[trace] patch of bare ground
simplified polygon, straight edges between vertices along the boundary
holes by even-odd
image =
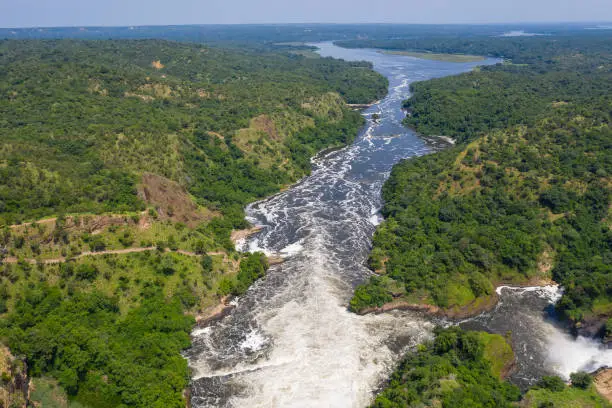
[[[478,299],[465,306],[459,306],[448,308],[441,308],[437,306],[428,304],[422,304],[412,303],[399,299],[386,304],[380,307],[372,307],[361,310],[359,314],[364,314],[373,313],[377,314],[387,312],[394,310],[409,310],[422,312],[428,315],[444,317],[452,319],[461,319],[471,317],[492,310],[496,305],[498,301],[498,296],[494,293],[493,295]]]
[[[595,373],[593,377],[594,383],[597,390],[602,396],[610,402],[612,402],[612,368],[602,368]]]
[[[275,265],[283,263],[285,260],[285,259],[279,256],[268,256],[267,258],[269,266],[270,265]]]
[[[272,119],[266,115],[261,115],[251,119],[250,127],[255,129],[261,131],[265,132],[272,140],[279,140],[279,134],[276,128],[276,126]]]
[[[125,225],[135,225],[140,222],[140,218],[145,218],[140,216],[137,221],[128,216],[122,215],[96,215],[98,216],[67,217],[64,228],[68,230],[77,230],[93,234],[97,234],[101,232],[106,228],[114,225],[118,226]]]
[[[96,252],[86,251],[71,257],[61,257],[43,260],[31,259],[23,259],[26,263],[33,264],[55,264],[90,256],[114,255],[118,255],[143,252],[157,250],[159,249],[153,245],[148,247],[135,247],[122,249],[97,251]],[[174,251],[167,248],[163,252],[175,252],[186,256],[197,257],[202,255],[194,252],[179,249]],[[6,257],[0,261],[4,263],[13,264],[19,262],[19,259],[15,257]],[[208,252],[207,254],[212,256],[223,255],[225,262],[229,259],[226,252]]]
[[[181,185],[167,178],[151,173],[144,173],[142,177],[141,184],[138,189],[139,196],[146,202],[155,206],[160,218],[162,219],[169,219],[175,222],[181,222],[192,228],[202,222],[211,219],[216,215],[213,212],[198,206],[191,197]]]
[[[347,106],[354,110],[364,110],[369,108],[378,102],[374,102],[376,103],[364,104],[347,104]]]
[[[500,373],[500,378],[501,380],[505,380],[516,371],[517,367],[518,367],[516,358],[513,358],[513,359],[505,364]]]
[[[157,61],[152,61],[151,66],[154,68],[159,70],[160,69],[164,68],[164,66],[161,62],[160,60],[155,60]]]
[[[57,221],[57,217],[51,217],[53,218],[48,218],[35,221],[18,224],[11,225],[10,228],[13,229],[21,229],[19,228],[30,226],[34,224],[39,224],[44,225],[53,224]]]
[[[258,226],[254,226],[254,227],[248,229],[238,230],[233,230],[231,233],[230,238],[233,243],[236,244],[240,241],[246,239],[252,235],[260,231],[261,231],[262,228]]]
[[[208,135],[215,137],[223,141],[225,140],[224,136],[216,132],[208,131]]]
[[[208,308],[204,310],[199,314],[195,316],[196,324],[199,327],[205,327],[214,322],[220,320],[224,317],[228,315],[235,306],[230,304],[231,296],[225,296],[220,299],[219,303]]]
[[[121,214],[113,214],[93,215],[89,214],[66,216],[64,220],[63,227],[65,230],[86,232],[92,234],[97,234],[107,227],[115,225],[137,225],[142,229],[146,229],[151,224],[145,212],[141,212],[136,218],[129,215]],[[53,217],[20,224],[11,225],[10,228],[17,231],[32,227],[35,227],[39,225],[44,226],[50,231],[54,229],[57,221],[57,217]]]
[[[555,254],[552,248],[546,247],[542,252],[538,258],[538,274],[545,276],[550,276],[550,272],[555,264]]]

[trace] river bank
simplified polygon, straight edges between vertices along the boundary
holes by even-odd
[[[378,51],[384,54],[405,56],[423,59],[446,62],[461,63],[474,62],[478,62],[486,60],[486,57],[476,55],[460,54],[448,54],[440,53],[422,52],[402,51],[386,50],[382,50]]]
[[[379,307],[368,307],[358,311],[358,315],[377,314],[388,312],[395,310],[407,310],[411,311],[422,312],[429,316],[434,317],[446,318],[455,320],[469,318],[491,310],[496,306],[499,300],[497,293],[490,296],[481,298],[469,304],[461,307],[443,308],[433,305],[422,303],[411,303],[407,301],[398,300],[387,303]]]

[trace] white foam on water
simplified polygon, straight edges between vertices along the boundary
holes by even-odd
[[[252,352],[262,349],[267,342],[266,338],[257,330],[253,330],[247,334],[246,339],[240,344],[240,348],[244,350],[248,350]]]
[[[247,239],[245,238],[239,238],[241,239],[237,239],[234,244],[237,251],[242,252],[244,252],[247,248]]]
[[[541,336],[547,351],[545,362],[548,368],[565,379],[569,379],[569,375],[574,372],[581,371],[591,372],[606,366],[612,367],[612,350],[603,345],[598,339],[586,338],[582,336],[574,337],[568,334],[566,328],[558,327],[539,315],[533,317],[537,319],[536,326],[538,330],[542,332]],[[523,287],[501,286],[496,289],[497,294],[501,295],[502,291],[508,290],[519,296],[526,293],[534,293],[539,297],[546,300],[552,305],[560,300],[563,294],[563,289],[558,285],[542,286]]]
[[[274,253],[260,246],[260,242],[256,240],[252,240],[254,241],[247,241],[247,245],[245,245],[247,249],[248,252],[261,252],[265,254],[267,256],[272,256]]]
[[[548,361],[552,369],[565,379],[569,379],[570,373],[581,371],[592,372],[602,367],[612,367],[612,350],[603,345],[599,340],[587,338],[580,336],[574,338],[564,332],[554,327],[548,329],[547,338],[549,348],[548,353]]]
[[[441,139],[452,145],[454,145],[456,143],[455,139],[452,138],[448,136],[437,136]]]
[[[191,336],[196,337],[201,336],[207,334],[209,334],[212,329],[209,325],[208,327],[200,328],[198,328],[194,330],[191,332]]]
[[[407,316],[403,319],[389,314],[361,316],[351,313],[339,301],[333,282],[328,277],[325,264],[311,258],[311,273],[305,302],[287,302],[280,308],[258,318],[264,332],[274,338],[274,347],[263,363],[240,378],[248,390],[243,396],[234,396],[229,403],[232,407],[364,407],[371,401],[372,393],[393,368],[397,355],[384,344],[391,334],[411,336],[416,344],[430,336],[431,324],[414,316]]]
[[[553,304],[560,300],[563,294],[563,289],[558,285],[533,286],[529,287],[522,287],[510,286],[504,285],[506,286],[500,286],[496,288],[496,294],[501,295],[503,290],[509,290],[514,292],[518,295],[531,292],[535,292],[540,297],[547,300],[552,304]]]
[[[282,249],[280,251],[280,255],[285,258],[286,257],[290,257],[300,253],[304,248],[303,245],[303,241],[299,241],[288,245]]]
[[[370,214],[369,221],[372,225],[377,226],[381,224],[384,220],[384,218],[380,212],[381,208],[372,208]]]

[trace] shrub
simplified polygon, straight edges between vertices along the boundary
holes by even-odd
[[[205,274],[210,274],[213,270],[213,261],[212,257],[206,254],[202,256],[201,261],[201,265]]]
[[[540,388],[544,388],[554,392],[560,392],[564,390],[566,386],[564,381],[560,377],[556,376],[545,376],[538,381],[536,386]]]
[[[577,372],[570,375],[570,379],[572,386],[579,387],[577,388],[585,389],[589,388],[593,381],[592,377],[588,373],[582,372]]]
[[[87,264],[80,264],[76,269],[76,273],[75,275],[76,279],[81,280],[91,281],[95,280],[98,275],[99,271],[95,265]]]

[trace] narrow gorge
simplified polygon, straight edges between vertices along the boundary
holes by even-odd
[[[417,312],[396,310],[387,313],[360,315],[349,312],[347,306],[356,285],[362,283],[371,273],[365,265],[374,231],[380,220],[381,188],[393,165],[403,159],[431,153],[446,146],[446,140],[424,140],[402,125],[402,103],[409,95],[411,82],[466,72],[480,65],[497,63],[493,59],[477,62],[443,62],[382,53],[367,49],[344,49],[329,43],[319,43],[319,53],[325,57],[372,61],[375,69],[387,77],[390,84],[388,96],[362,112],[367,122],[353,145],[343,149],[323,152],[312,160],[313,172],[290,189],[247,208],[248,220],[262,230],[242,243],[243,250],[260,251],[286,259],[283,263],[271,267],[266,278],[255,283],[245,295],[235,300],[235,307],[228,316],[205,327],[198,327],[192,333],[193,346],[185,354],[193,371],[191,403],[195,407],[225,406],[230,407],[310,407],[314,406],[365,407],[406,350],[431,336],[434,325],[451,323],[432,319]],[[550,307],[561,296],[559,287],[498,288],[499,302],[493,310],[460,323],[464,328],[483,329],[502,334],[511,331],[518,364],[511,378],[517,385],[528,386],[543,374],[567,375],[579,369],[590,370],[612,364],[612,352],[587,339],[571,339],[549,316]]]

